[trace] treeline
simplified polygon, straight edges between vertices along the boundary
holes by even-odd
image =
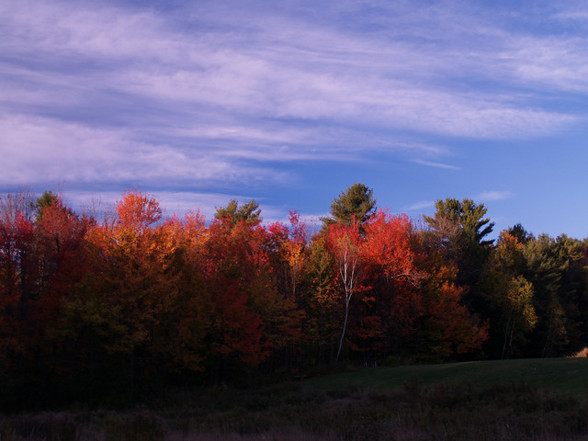
[[[73,402],[118,404],[166,387],[187,384],[245,384],[261,380],[303,377],[344,361],[370,365],[403,361],[427,362],[476,358],[538,357],[569,355],[588,344],[588,242],[561,236],[555,239],[545,235],[535,237],[518,225],[501,232],[496,242],[487,239],[493,228],[484,207],[469,200],[438,200],[434,217],[425,217],[426,228],[417,229],[407,216],[377,210],[371,189],[356,183],[332,201],[331,216],[322,220],[322,229],[313,235],[293,211],[289,223],[262,224],[258,206],[254,201],[241,205],[234,201],[219,209],[208,223],[198,212],[163,220],[161,207],[153,197],[135,190],[124,194],[113,215],[101,221],[72,211],[51,191],[32,202],[23,195],[8,195],[0,200],[0,402],[5,410]]]

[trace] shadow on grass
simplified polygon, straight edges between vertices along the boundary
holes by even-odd
[[[401,388],[391,392],[366,391],[356,388],[310,395],[294,384],[263,391],[220,391],[193,401],[184,398],[174,407],[124,412],[97,411],[76,413],[68,412],[13,416],[0,421],[1,441],[128,441],[135,440],[158,441],[192,441],[323,440],[376,441],[380,440],[427,441],[512,441],[516,440],[551,441],[567,441],[586,440],[588,433],[588,403],[575,398],[539,390],[522,383],[482,388],[441,384],[432,386],[417,382],[408,382]]]

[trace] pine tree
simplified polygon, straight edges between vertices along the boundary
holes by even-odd
[[[331,217],[321,218],[325,227],[335,223],[341,223],[347,225],[357,221],[361,226],[375,215],[376,207],[376,201],[373,197],[373,190],[360,183],[355,183],[333,200],[330,211]]]
[[[240,206],[236,200],[231,200],[226,207],[217,208],[215,215],[215,219],[229,221],[233,226],[244,220],[249,225],[258,225],[261,221],[261,209],[259,209],[259,204],[254,200],[252,200],[247,203]]]
[[[478,205],[469,199],[460,200],[449,198],[436,202],[436,212],[434,217],[424,216],[424,220],[431,227],[431,233],[436,240],[438,246],[445,250],[447,257],[456,263],[458,267],[457,285],[470,287],[466,298],[466,302],[470,308],[476,311],[480,310],[480,301],[476,286],[482,274],[483,269],[490,255],[492,248],[493,241],[485,238],[493,231],[494,223],[484,217],[488,209],[482,204]]]

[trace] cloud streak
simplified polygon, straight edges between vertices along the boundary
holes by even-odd
[[[474,198],[477,200],[481,200],[485,202],[498,201],[512,198],[515,195],[511,191],[505,190],[507,191],[487,191],[479,194]]]
[[[5,145],[9,145],[3,156],[3,172],[0,176],[0,185],[7,186],[12,184],[21,185],[45,182],[84,182],[105,183],[122,181],[146,184],[155,179],[165,179],[169,183],[180,183],[184,185],[188,182],[233,181],[247,182],[249,176],[262,176],[268,179],[279,179],[281,173],[277,172],[270,176],[270,170],[233,162],[214,152],[201,151],[197,149],[182,149],[163,144],[157,145],[134,140],[133,135],[124,130],[111,130],[91,128],[81,125],[37,117],[5,116],[0,119],[0,127]]]
[[[438,168],[453,170],[459,170],[459,167],[448,164],[430,161],[419,159],[415,159],[414,162],[421,165]]]
[[[578,34],[535,32],[533,27],[518,29],[515,18],[478,6],[454,2],[343,2],[318,7],[308,2],[266,4],[254,1],[247,4],[210,2],[162,4],[115,1],[85,2],[7,0],[0,4],[0,24],[3,36],[0,40],[0,149],[4,162],[0,187],[67,182],[76,188],[96,184],[118,188],[139,185],[158,187],[161,191],[228,192],[260,182],[273,185],[295,182],[298,170],[285,165],[319,162],[355,162],[382,153],[431,168],[461,171],[451,163],[452,149],[434,147],[460,141],[529,139],[554,135],[584,123],[586,115],[562,105],[551,106],[555,94],[588,93],[586,39]],[[583,20],[586,10],[577,7],[541,17],[557,29],[565,22]],[[524,19],[540,23],[536,15]]]
[[[117,94],[127,94],[161,109],[176,107],[184,115],[198,105],[200,112],[243,114],[264,118],[326,120],[340,123],[435,132],[455,136],[494,137],[554,130],[575,120],[572,116],[550,112],[524,102],[524,98],[512,96],[505,100],[498,96],[457,88],[449,82],[439,87],[438,78],[451,79],[455,66],[481,74],[473,65],[490,51],[457,55],[456,41],[438,54],[438,48],[388,39],[367,33],[346,33],[293,18],[251,13],[249,25],[217,14],[210,14],[207,31],[193,34],[173,30],[174,16],[170,16],[167,21],[154,13],[110,7],[70,10],[68,3],[41,3],[31,22],[27,5],[3,11],[16,31],[0,46],[7,54],[34,56],[43,67],[43,73],[34,65],[28,80],[50,94],[49,86],[66,89],[81,102],[101,92],[104,106],[115,107],[120,104]],[[508,69],[526,79],[532,76],[541,77],[557,60],[548,53],[561,52],[561,46],[549,51],[535,67],[524,61],[537,59],[535,48],[545,43],[520,37],[507,48],[505,42],[492,48],[506,51],[500,58],[511,60],[510,65],[493,71],[502,74]],[[577,55],[568,41],[561,44]],[[56,68],[64,62],[68,71]],[[515,64],[512,60],[523,61],[523,66]],[[204,19],[191,23],[197,27]],[[579,66],[584,58],[579,58],[575,64]]]
[[[435,201],[421,201],[410,205],[404,209],[408,212],[421,212],[425,210],[428,211],[433,208],[434,208],[435,204]]]

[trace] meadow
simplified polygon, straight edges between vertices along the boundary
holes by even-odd
[[[588,439],[588,358],[555,358],[493,361],[369,368],[360,369],[252,389],[236,389],[224,386],[206,389],[170,390],[139,407],[128,409],[93,410],[73,408],[28,414],[5,415],[0,420],[1,441],[128,441],[132,440],[171,441],[345,440],[454,441],[498,441],[523,440],[546,441],[578,441]]]

